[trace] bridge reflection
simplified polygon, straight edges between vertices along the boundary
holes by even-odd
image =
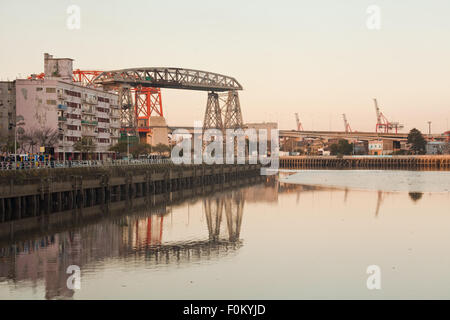
[[[0,282],[7,282],[11,285],[37,286],[43,282],[45,287],[45,298],[71,298],[75,292],[66,288],[67,277],[66,270],[69,265],[79,265],[82,272],[89,272],[102,267],[103,261],[115,259],[126,263],[130,261],[154,268],[168,267],[196,262],[213,261],[227,255],[233,255],[244,244],[240,238],[240,232],[244,211],[245,196],[247,187],[238,188],[189,198],[189,207],[195,207],[187,224],[179,224],[188,206],[186,201],[155,203],[147,201],[148,206],[121,216],[116,216],[103,208],[103,218],[99,221],[80,221],[77,227],[69,226],[65,229],[59,226],[41,232],[28,237],[24,236],[12,241],[0,237]]]
[[[203,206],[205,213],[208,226],[209,238],[210,240],[215,241],[219,240],[220,236],[223,211],[225,212],[227,229],[228,231],[228,241],[233,242],[239,240],[244,204],[245,200],[244,197],[244,193],[241,189],[239,192],[234,191],[218,196],[210,197],[203,199]]]

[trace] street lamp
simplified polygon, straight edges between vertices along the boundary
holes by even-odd
[[[16,123],[10,123],[10,130],[13,126],[14,128],[14,170],[18,169],[17,168],[17,126],[23,126],[25,124],[24,121],[24,117],[20,115],[17,115],[16,118]],[[23,132],[23,128],[21,127],[19,127],[19,130],[22,135]]]
[[[62,141],[63,157],[63,163],[65,167],[65,132],[63,128],[61,127],[59,127],[59,132],[62,133]]]
[[[129,164],[130,160],[129,147],[129,133],[127,129],[127,161]]]

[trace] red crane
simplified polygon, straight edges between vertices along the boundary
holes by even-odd
[[[138,123],[138,131],[141,132],[146,133],[150,132],[149,125],[150,117],[155,115],[163,117],[163,109],[162,105],[161,92],[159,88],[137,87],[139,88],[131,88],[134,94],[135,112]],[[78,82],[86,86],[95,86],[93,80],[102,73],[102,71],[92,70],[82,70],[78,69],[73,71],[73,81]]]
[[[395,133],[398,133],[398,129],[402,129],[404,128],[403,124],[401,124],[398,122],[392,122],[388,120],[380,110],[376,98],[374,98],[375,107],[376,111],[377,120],[376,127],[376,133],[381,132],[388,133],[392,130],[395,130]]]
[[[352,130],[349,123],[348,123],[345,112],[343,115],[342,113],[344,123],[345,133],[351,133],[352,131]]]

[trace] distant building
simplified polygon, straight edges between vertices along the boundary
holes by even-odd
[[[147,143],[153,146],[155,146],[159,144],[168,145],[169,145],[168,136],[168,129],[167,124],[164,117],[156,116],[152,116],[149,120],[150,126],[154,126],[153,130],[152,135],[147,135],[147,141],[144,141]]]
[[[318,154],[324,156],[329,156],[331,155],[331,151],[329,150],[324,149],[326,148],[319,148],[318,150]]]
[[[373,141],[369,141],[368,146],[369,151],[369,155],[379,155],[383,154],[383,141],[381,140],[371,140]]]
[[[14,129],[16,113],[16,92],[15,81],[0,81],[0,143],[6,143],[8,139],[13,139],[15,130]],[[10,128],[10,123],[14,125]]]
[[[446,142],[434,141],[429,141],[431,142],[427,142],[426,149],[426,153],[432,155],[434,155],[443,154],[445,143],[446,145]]]
[[[73,145],[84,137],[91,138],[96,148],[89,153],[95,153],[95,159],[104,159],[113,155],[108,148],[117,143],[120,135],[120,113],[117,94],[97,89],[85,87],[72,82],[72,58],[57,59],[45,53],[45,79],[36,78],[16,80],[16,94],[17,114],[24,117],[24,130],[34,130],[52,129],[59,132],[59,140],[55,145],[46,147],[53,147],[54,157],[58,159],[63,159],[63,151],[67,159],[86,159],[88,155],[74,149]],[[33,146],[31,151],[30,146],[24,145],[24,152],[39,152],[39,146]]]
[[[275,130],[278,129],[278,123],[274,122],[263,122],[261,123],[250,123],[244,124],[245,131],[246,130],[251,129],[255,129],[258,136],[258,138],[261,132],[259,130],[263,129],[267,130],[267,151],[269,155],[271,152],[272,147],[271,140],[271,130]]]
[[[373,140],[368,142],[368,147],[369,155],[387,155],[391,154],[395,151],[400,150],[400,143],[396,141],[390,140],[383,140],[379,139],[381,140]]]
[[[353,153],[356,155],[367,155],[368,153],[368,142],[366,141],[356,141],[354,142]]]
[[[444,136],[445,136],[447,141],[450,141],[450,131],[446,131],[445,133],[444,131]]]
[[[267,138],[270,142],[271,138],[271,130],[278,129],[278,123],[274,122],[264,122],[260,123],[248,123],[244,125],[245,128],[252,129],[256,129],[257,133],[259,131],[257,130],[263,129],[267,130]]]

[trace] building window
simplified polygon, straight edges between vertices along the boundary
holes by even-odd
[[[110,122],[109,119],[105,118],[100,118],[99,116],[98,121],[98,122],[109,123]]]
[[[56,100],[47,100],[47,104],[50,105],[56,105]]]
[[[47,87],[46,89],[46,93],[56,93],[56,89],[55,88]]]
[[[75,142],[81,140],[81,139],[80,137],[66,136],[66,141],[70,141]]]
[[[44,89],[41,87],[36,87],[36,91],[41,91]]]
[[[67,106],[73,108],[81,108],[81,104],[71,102],[67,102]]]
[[[79,131],[81,128],[80,126],[74,125],[67,125],[67,129],[71,130],[75,130]]]
[[[81,93],[69,90],[64,90],[65,94],[69,95],[70,96],[77,97],[81,97]]]
[[[109,103],[109,99],[108,98],[98,97],[98,101],[101,102]]]

